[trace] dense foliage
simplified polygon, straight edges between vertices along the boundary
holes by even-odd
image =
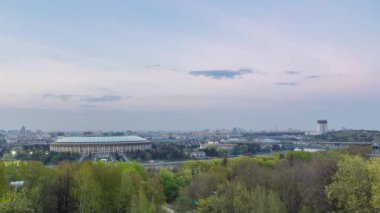
[[[185,164],[181,172],[189,183],[184,187],[176,201],[175,207],[180,212],[185,212],[195,208],[199,212],[289,212],[293,213],[302,212],[380,212],[380,171],[380,160],[376,158],[369,160],[365,159],[366,154],[362,148],[352,148],[344,151],[334,151],[317,153],[295,152],[273,156],[249,158],[245,157],[227,160],[199,161],[190,161]]]
[[[380,158],[367,159],[367,149],[359,148],[351,148],[346,150],[314,153],[302,152],[292,152],[269,156],[228,158],[198,161],[188,161],[179,169],[171,171],[165,169],[155,170],[147,170],[137,163],[103,163],[87,162],[79,164],[75,163],[64,163],[54,167],[47,167],[38,162],[26,161],[0,162],[0,212],[163,212],[163,206],[167,203],[179,212],[266,212],[270,213],[275,212],[380,212]],[[10,187],[10,181],[24,181],[24,186]]]
[[[319,140],[333,142],[380,142],[380,132],[378,131],[358,130],[347,130],[345,131],[334,131],[328,132],[324,134],[310,137],[309,139],[312,140]]]
[[[188,157],[185,153],[186,150],[185,145],[178,143],[153,143],[151,149],[146,151],[137,151],[133,153],[129,153],[128,155],[131,159],[138,160],[146,161],[151,160],[168,160],[166,161],[180,160],[187,159]]]
[[[46,167],[37,162],[12,162],[12,163],[0,163],[0,212],[7,212],[86,212],[155,212],[165,200],[164,191],[158,174],[148,172],[141,166],[135,163],[129,164],[122,163],[118,164],[90,163],[76,164],[66,163],[54,168]],[[9,186],[10,181],[24,181],[24,185],[16,189]]]
[[[212,146],[208,146],[210,147],[207,147],[201,150],[205,152],[207,156],[212,157],[223,157],[227,155],[227,154],[226,150],[222,149],[223,148]]]
[[[80,158],[80,154],[72,153],[66,153],[50,152],[48,145],[40,145],[28,146],[4,146],[2,151],[0,153],[2,156],[3,160],[9,161],[12,160],[35,161],[41,162],[46,165],[56,165],[63,161],[76,161]],[[12,152],[15,153],[13,156]]]
[[[246,144],[239,144],[234,147],[231,154],[234,155],[246,155],[259,153],[264,152],[269,152],[272,150],[270,149],[264,149],[257,143],[248,143]],[[272,147],[274,151],[279,151],[281,148],[277,145]]]

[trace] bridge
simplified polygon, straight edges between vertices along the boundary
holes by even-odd
[[[306,141],[301,141],[299,142],[293,142],[294,149],[295,148],[308,148],[327,149],[333,149],[346,148],[352,146],[372,146],[375,144],[371,142],[334,142],[318,141],[314,141],[310,142]]]

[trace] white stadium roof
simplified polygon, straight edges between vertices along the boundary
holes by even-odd
[[[104,136],[102,137],[66,137],[60,138],[55,141],[57,143],[115,143],[119,142],[123,143],[132,142],[143,142],[148,140],[138,136]]]

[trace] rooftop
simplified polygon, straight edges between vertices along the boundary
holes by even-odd
[[[138,142],[147,141],[147,140],[141,137],[137,136],[106,136],[102,137],[66,137],[60,138],[55,141],[57,143],[103,143],[130,142]]]

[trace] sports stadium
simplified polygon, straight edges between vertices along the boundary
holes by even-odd
[[[50,151],[57,152],[61,152],[78,153],[82,155],[110,155],[115,153],[120,154],[137,151],[142,151],[147,150],[151,148],[151,142],[141,137],[137,136],[106,136],[102,137],[65,137],[57,139],[56,141],[50,144]]]

